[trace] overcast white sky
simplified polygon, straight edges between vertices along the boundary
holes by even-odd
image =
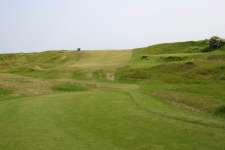
[[[115,49],[141,47],[157,43],[166,42],[204,39],[214,35],[225,37],[225,0],[0,0],[0,52],[23,52],[59,49],[75,49],[80,46],[83,49]]]

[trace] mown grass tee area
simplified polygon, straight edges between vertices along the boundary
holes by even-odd
[[[55,52],[51,51],[38,53],[20,54],[0,54],[0,150],[225,150],[225,48],[221,48],[211,52],[201,52],[207,45],[206,41],[186,42],[162,44],[138,49],[122,51],[59,51]]]

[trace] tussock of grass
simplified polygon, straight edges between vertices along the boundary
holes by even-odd
[[[86,79],[87,77],[86,76],[86,72],[81,70],[78,70],[78,69],[72,73],[72,79],[78,79],[76,80]]]
[[[12,89],[4,88],[0,87],[0,96],[3,96],[11,94],[13,91]]]
[[[183,61],[187,58],[186,57],[174,56],[169,56],[167,57],[162,57],[161,59],[167,62],[178,61]]]
[[[64,84],[60,84],[53,87],[53,90],[67,92],[84,91],[88,90],[89,89],[85,86],[77,83],[62,83]]]

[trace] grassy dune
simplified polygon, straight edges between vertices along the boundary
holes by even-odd
[[[127,51],[105,51],[79,52],[65,51],[22,54],[0,54],[0,149],[9,150],[60,150],[65,149],[88,150],[92,149],[126,150],[182,150],[221,150],[225,149],[225,53],[224,48],[212,52],[202,53],[201,50],[207,46],[206,41],[197,41],[195,42],[187,42],[162,44],[144,48]]]

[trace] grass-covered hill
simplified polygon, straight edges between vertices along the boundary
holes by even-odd
[[[68,150],[72,149],[81,150],[176,150],[182,149],[187,150],[225,150],[225,50],[224,46],[209,52],[203,52],[208,46],[208,41],[203,41],[197,41],[161,44],[133,50],[115,51],[50,51],[38,53],[21,54],[0,54],[0,149],[9,150]]]

